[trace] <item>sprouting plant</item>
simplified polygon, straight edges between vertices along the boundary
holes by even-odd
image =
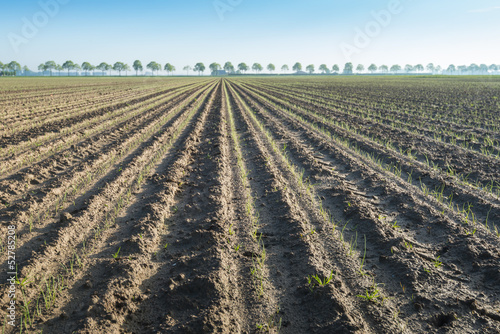
[[[119,255],[119,253],[121,249],[121,247],[119,247],[118,251],[112,255],[114,259],[117,259]]]
[[[275,313],[274,311],[269,318],[265,323],[256,324],[256,329],[266,332],[274,332],[273,329],[275,329],[275,332],[278,333],[280,332],[282,324],[282,319],[279,315],[280,309],[279,305]]]
[[[238,252],[241,246],[239,243],[236,247],[235,245],[235,252]]]
[[[162,248],[166,249],[168,247],[168,243],[165,243],[164,247]]]
[[[329,284],[333,278],[333,270],[332,270],[329,275],[330,276],[321,278],[319,275],[311,275],[307,277],[307,279],[310,291],[312,292],[315,286],[317,285],[321,287],[323,287]]]
[[[397,223],[397,219],[392,225],[393,228],[396,229],[400,228],[399,224],[398,226]]]
[[[21,280],[17,277],[17,275],[16,274],[15,283],[15,284],[19,285],[20,288],[24,288],[27,284],[31,283],[33,281],[28,281],[28,279],[30,278],[26,277]]]
[[[372,285],[365,290],[365,294],[363,295],[357,295],[357,297],[364,299],[368,301],[375,302],[375,303],[379,300],[377,299],[382,299],[382,303],[386,298],[381,295],[380,290],[378,286],[380,284],[378,284],[373,281]]]
[[[230,236],[234,235],[234,231],[232,229],[233,224],[232,223],[229,227],[229,232],[228,230]]]
[[[409,242],[404,241],[404,243],[405,247],[409,250],[413,248],[413,245]]]
[[[400,285],[402,289],[402,290],[404,294],[406,289],[405,285],[403,285],[400,281]]]
[[[466,235],[470,235],[474,236],[477,231],[477,228],[474,228],[472,232],[466,231]]]
[[[142,241],[143,239],[143,234],[141,233],[140,232],[139,237]]]
[[[173,206],[172,208],[172,212],[175,213],[178,211],[178,207],[177,206]]]
[[[442,266],[442,262],[440,260],[439,262],[440,256],[437,256],[435,260],[432,261],[434,266],[437,268],[441,267]]]
[[[356,248],[357,246],[357,232],[356,232],[354,237],[351,237],[351,241],[349,243],[349,250],[348,254],[349,256],[353,256]]]

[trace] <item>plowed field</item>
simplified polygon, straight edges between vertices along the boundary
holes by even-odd
[[[0,279],[2,290],[2,331],[11,333],[500,333],[500,79],[480,78],[257,78],[230,78],[42,78],[28,80],[9,78],[0,81]]]

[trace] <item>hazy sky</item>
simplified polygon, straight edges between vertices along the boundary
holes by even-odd
[[[61,63],[69,59],[81,64],[84,60],[93,63],[122,61],[130,64],[137,58],[145,65],[152,60],[162,63],[171,62],[179,70],[186,65],[193,65],[197,62],[211,63],[231,61],[235,65],[241,62],[267,64],[271,62],[279,68],[283,64],[291,65],[298,61],[305,65],[326,63],[329,67],[351,61],[355,64],[400,65],[432,62],[443,66],[475,63],[500,64],[500,2],[489,0],[466,1],[462,0],[369,0],[175,0],[130,1],[124,0],[19,0],[3,2],[0,14],[0,62],[15,60],[34,69],[41,63],[51,59]]]

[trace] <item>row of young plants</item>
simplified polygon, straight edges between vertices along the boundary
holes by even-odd
[[[321,124],[328,130],[335,133],[339,133],[340,136],[349,140],[355,140],[355,144],[361,147],[372,144],[376,147],[379,143],[379,148],[383,150],[387,149],[397,156],[398,151],[392,139],[381,139],[361,133],[354,129],[350,123],[339,122],[324,114],[311,109],[298,106],[253,88],[248,88],[256,95],[270,103],[275,107],[283,110],[292,111],[302,117],[308,118],[311,122]],[[413,152],[413,147],[399,147],[399,154],[394,164],[399,164],[399,160],[403,159],[406,156],[413,160],[415,160],[430,167],[435,171],[440,171],[445,175],[457,177],[461,184],[466,183],[477,189],[486,191],[497,196],[500,194],[500,183],[495,183],[496,180],[482,180],[470,181],[467,175],[463,175],[457,172],[454,166],[447,165],[443,166],[429,159],[426,154],[417,155],[418,152]],[[385,153],[376,157],[384,157]]]
[[[334,126],[336,130],[343,130],[343,133],[350,133],[354,136],[358,135],[365,138],[370,142],[371,141],[380,144],[393,151],[398,151],[391,139],[380,139],[372,136],[368,136],[353,129],[351,125],[344,122],[338,122],[323,114],[319,114],[315,111],[293,105],[281,99],[278,99],[268,94],[252,89],[252,91],[264,96],[268,99],[272,99],[273,103],[277,103],[279,106],[307,114],[313,115],[321,122]],[[468,176],[458,174],[453,167],[448,165],[444,166],[440,166],[428,158],[426,154],[421,154],[418,158],[420,162],[425,163],[429,168],[431,165],[434,170],[441,169],[446,174],[452,174],[459,177],[462,182],[466,182],[479,189],[486,189],[491,193],[498,195],[499,188],[499,184],[495,184],[494,180],[487,180],[484,184],[480,181],[472,182],[468,181]],[[401,155],[407,155],[411,158],[416,160],[417,158],[416,152],[412,152],[412,148],[407,148],[404,152],[402,147],[399,147],[399,151]],[[452,169],[454,173],[449,173],[450,169]]]
[[[148,112],[169,101],[177,99],[181,95],[198,88],[199,86],[179,89],[165,95],[161,94],[150,99],[134,104],[125,104],[123,107],[97,117],[89,118],[82,122],[76,123],[69,127],[63,129],[58,133],[49,133],[37,138],[17,144],[10,145],[0,151],[0,155],[6,159],[12,155],[16,156],[16,160],[12,161],[12,164],[5,163],[0,172],[7,174],[25,166],[29,166],[51,156],[55,155],[63,151],[76,144],[112,128],[126,124],[139,116],[144,117],[148,117]]]
[[[415,139],[424,138],[428,140],[433,140],[439,144],[449,144],[453,147],[443,146],[447,149],[455,150],[460,148],[489,157],[500,159],[500,144],[495,132],[491,131],[481,133],[471,133],[470,128],[457,132],[449,124],[437,125],[436,120],[423,120],[410,114],[406,111],[397,110],[393,113],[383,109],[377,111],[372,109],[367,109],[365,105],[359,105],[351,106],[341,101],[332,104],[322,96],[311,91],[298,97],[296,92],[288,92],[278,85],[272,86],[267,85],[266,89],[258,88],[284,100],[293,103],[312,105],[316,109],[327,116],[337,119],[342,123],[346,123],[351,127],[370,136],[376,136],[380,132],[372,130],[372,126],[378,125],[389,130],[399,130],[401,137],[412,133]],[[256,90],[255,84],[251,86]]]
[[[62,123],[72,123],[79,122],[86,117],[93,117],[101,111],[108,111],[118,107],[139,102],[142,100],[151,98],[166,92],[164,87],[159,86],[152,90],[148,89],[144,90],[139,87],[132,90],[126,90],[119,95],[104,99],[101,101],[90,101],[81,105],[73,105],[69,108],[64,108],[59,101],[55,102],[55,106],[51,107],[49,111],[40,117],[29,114],[25,115],[18,122],[10,123],[6,122],[2,133],[4,136],[15,137],[15,136],[29,131],[34,133],[42,131],[47,127],[53,124]],[[38,101],[34,101],[32,105],[47,105],[49,102]],[[9,110],[7,114],[19,116],[18,112]],[[30,110],[34,107],[28,105],[24,107]],[[27,102],[23,100],[24,104]]]
[[[428,121],[430,125],[444,123],[455,128],[471,127],[481,129],[487,129],[493,126],[490,130],[497,133],[500,125],[498,116],[494,112],[498,103],[498,82],[488,82],[468,83],[460,79],[454,80],[433,80],[425,79],[417,81],[413,79],[409,80],[390,79],[386,80],[374,80],[370,79],[353,81],[343,80],[327,81],[323,80],[273,81],[257,81],[260,87],[278,87],[302,97],[315,93],[319,99],[330,101],[345,107],[363,107],[370,112],[377,110],[401,116],[410,115],[420,121]],[[304,86],[308,90],[305,94]]]
[[[448,166],[447,170],[443,170],[435,163],[426,158],[425,163],[418,160],[415,154],[408,150],[404,152],[397,152],[389,143],[379,143],[375,140],[373,145],[367,147],[371,150],[371,153],[362,149],[372,139],[364,137],[368,142],[358,135],[352,133],[349,128],[345,128],[345,124],[339,124],[324,116],[309,110],[293,108],[285,109],[279,105],[287,102],[280,100],[277,105],[270,100],[268,95],[252,90],[262,100],[281,110],[290,114],[304,122],[310,123],[330,137],[361,154],[377,164],[381,169],[389,171],[408,183],[417,186],[427,195],[431,195],[442,203],[446,202],[448,207],[464,216],[464,222],[469,222],[467,215],[473,215],[470,210],[470,206],[465,203],[457,202],[457,197],[453,198],[454,193],[470,195],[469,191],[478,192],[481,196],[477,198],[477,203],[481,203],[491,195],[495,196],[489,200],[495,203],[500,195],[500,183],[496,183],[492,180],[486,184],[470,182],[465,175],[461,175]],[[488,225],[488,217],[484,217],[483,224],[492,233],[498,235],[496,226]],[[454,181],[448,183],[445,197],[442,175],[446,175]],[[430,180],[427,184],[422,181],[423,174],[430,175]],[[438,189],[430,185],[432,180],[440,185]],[[470,189],[466,193],[462,188]],[[473,225],[477,223],[477,215],[476,220]],[[426,172],[419,172],[419,169]],[[469,210],[465,210],[467,206]]]
[[[358,272],[360,276],[365,278],[363,267],[364,265],[364,256],[359,258],[360,252],[358,251],[357,236],[348,241],[344,239],[343,229],[338,229],[340,223],[328,210],[324,208],[323,201],[317,194],[316,189],[316,185],[311,183],[308,178],[304,178],[304,170],[297,166],[287,148],[286,144],[281,148],[275,136],[270,129],[266,127],[256,114],[252,107],[249,106],[245,100],[245,95],[231,87],[234,94],[247,115],[248,115],[255,128],[272,150],[274,155],[287,172],[283,176],[287,184],[283,190],[293,197],[297,197],[302,204],[309,208],[323,220],[323,223],[331,227],[332,235],[341,243],[344,254],[349,258],[358,263]],[[327,272],[318,272],[307,275],[306,280],[309,287],[312,292],[319,287],[324,287],[333,282],[334,272],[331,270]],[[365,283],[368,283],[363,294],[358,296],[360,298],[368,296],[371,301],[382,304],[385,299],[384,294],[378,284],[371,280],[367,279]],[[305,240],[318,234],[314,225],[305,223],[302,227],[303,231],[301,238]],[[296,193],[293,189],[300,190]],[[360,258],[359,262],[354,259]],[[259,112],[264,112],[262,108]],[[306,194],[304,198],[302,194]]]
[[[66,263],[60,263],[60,268],[53,273],[47,270],[43,273],[43,278],[35,279],[40,275],[33,272],[26,273],[21,281],[28,282],[23,285],[30,286],[30,290],[34,292],[28,294],[27,290],[23,290],[22,299],[26,302],[22,305],[23,313],[20,328],[20,332],[27,327],[33,327],[35,319],[49,314],[54,307],[58,305],[58,299],[66,289],[70,289],[76,275],[77,267],[83,270],[88,260],[89,256],[93,254],[105,240],[105,232],[116,224],[116,219],[130,203],[133,195],[153,172],[158,163],[173,146],[188,124],[207,101],[208,93],[214,88],[212,83],[199,98],[194,98],[177,107],[180,109],[190,109],[183,118],[179,118],[168,128],[162,129],[147,141],[154,141],[157,145],[147,145],[147,149],[133,160],[142,161],[143,167],[137,172],[133,172],[136,176],[125,176],[127,169],[123,171],[121,177],[117,177],[112,183],[117,183],[123,184],[119,192],[114,191],[112,198],[107,198],[107,210],[101,214],[103,220],[97,223],[98,217],[95,217],[95,226],[86,226],[85,231],[91,231],[90,235],[82,232],[77,239],[72,241],[74,246],[71,253],[71,258],[67,257]],[[114,254],[109,255],[116,260],[120,255],[120,249]],[[145,160],[140,156],[152,155]],[[45,308],[39,306],[43,299]],[[56,284],[43,285],[48,281]],[[106,188],[114,188],[109,183]],[[21,271],[29,271],[29,267]],[[124,187],[123,180],[127,180]],[[143,137],[143,143],[147,139]],[[172,112],[170,119],[174,116]],[[51,296],[48,300],[46,296]]]
[[[144,89],[144,87],[134,87],[132,88],[124,87],[116,91],[107,91],[106,87],[102,87],[102,91],[96,92],[94,87],[89,87],[85,90],[80,87],[71,90],[68,94],[52,96],[43,99],[24,96],[0,104],[0,108],[4,108],[8,112],[0,117],[0,121],[3,126],[2,132],[7,128],[13,128],[9,130],[17,132],[42,126],[47,123],[70,118],[85,112],[89,111],[89,108],[120,102],[125,102],[141,95],[146,96],[162,90],[162,87]],[[12,132],[8,134],[13,136],[16,132]]]
[[[342,127],[337,126],[325,128],[325,125],[334,123],[323,116],[319,116],[310,111],[305,114],[296,114],[298,112],[285,109],[262,96],[257,95],[256,98],[266,102],[275,108],[284,112],[297,120],[306,124],[347,148],[351,149],[362,158],[376,164],[379,169],[383,171],[387,171],[396,176],[409,185],[419,188],[425,196],[435,198],[440,204],[444,205],[443,210],[450,210],[460,214],[465,225],[471,223],[472,227],[471,231],[476,231],[480,222],[477,217],[471,210],[472,204],[457,202],[457,198],[453,198],[453,193],[463,193],[460,187],[470,187],[475,191],[484,192],[486,196],[490,194],[498,195],[498,185],[494,186],[490,182],[490,186],[484,187],[483,185],[466,183],[466,177],[458,177],[456,173],[448,171],[447,176],[451,178],[455,178],[454,182],[449,182],[447,190],[448,195],[444,195],[445,188],[439,180],[440,187],[436,188],[429,186],[422,181],[423,173],[418,171],[418,168],[428,170],[429,175],[436,173],[443,172],[435,165],[431,168],[430,163],[424,164],[417,161],[415,157],[411,155],[407,157],[394,151],[391,155],[387,155],[383,145],[380,145],[378,155],[374,152],[369,153],[361,148],[364,142],[360,141],[346,133]],[[488,222],[489,214],[484,219],[482,224],[486,231],[500,237],[497,226],[493,225]],[[416,174],[422,175],[418,179],[414,179]],[[473,233],[465,229],[464,234]],[[481,203],[483,199],[479,198],[476,202]],[[406,169],[406,175],[401,172]],[[312,115],[317,117],[307,117]]]
[[[440,260],[440,256],[431,257],[424,254],[418,252],[419,256],[421,256],[424,262],[422,271],[428,273],[428,275],[432,276],[435,274],[428,267],[439,269],[443,264],[442,260]],[[379,301],[383,302],[384,298],[380,286],[373,281],[371,285],[367,289],[364,294],[358,295],[358,297],[372,301]],[[355,241],[358,237],[357,232],[354,238],[354,242],[351,237],[351,242],[347,243],[348,247],[347,247],[349,254],[354,253],[357,246]],[[385,229],[392,229],[398,233],[400,227],[397,222],[398,221],[393,221]],[[366,161],[367,165],[374,167],[380,174],[384,175],[385,171],[383,169],[379,169],[378,167],[368,160]],[[406,240],[404,244],[407,251],[413,252],[413,247],[412,242]],[[359,152],[355,152],[348,144],[346,147],[348,153],[352,153],[353,157],[360,153]],[[255,105],[254,107],[259,110],[259,113],[267,113],[267,111],[259,105]],[[344,240],[343,236],[346,225],[342,226],[343,225],[339,226],[342,228],[341,233],[341,240]],[[404,326],[404,322],[397,320],[399,325]],[[287,124],[284,120],[278,120],[278,123],[282,123]],[[303,132],[300,127],[296,127],[298,132]],[[319,282],[319,280],[315,278],[312,278],[311,281]],[[381,223],[388,225],[382,217]],[[399,315],[399,311],[395,313],[395,320]],[[413,294],[412,297],[408,302],[413,303]],[[389,178],[393,178],[392,173],[388,174]],[[277,113],[273,112],[273,117],[276,117]],[[282,134],[284,132],[276,130],[277,132]],[[403,286],[403,295],[405,295],[405,290]],[[411,257],[414,262],[416,257]],[[421,261],[417,261],[417,264],[422,262]],[[317,131],[322,134],[321,130]],[[298,124],[302,121],[298,120]],[[385,231],[383,235],[387,235]],[[428,261],[429,265],[425,265]],[[291,125],[288,123],[288,127]],[[361,159],[364,161],[367,159]],[[398,182],[401,184],[404,182]],[[348,206],[351,206],[350,202]],[[364,260],[364,256],[362,262],[362,264]],[[439,274],[438,277],[442,277]],[[327,136],[330,138],[330,135]],[[318,130],[317,128],[314,130]],[[325,278],[327,281],[329,280]],[[366,245],[366,238],[365,243]],[[392,247],[391,252],[392,254]]]
[[[163,114],[161,118],[157,118],[154,122],[144,123],[140,128],[134,128],[128,134],[127,139],[121,142],[110,151],[104,154],[94,161],[92,167],[83,169],[80,173],[73,172],[59,189],[60,195],[53,197],[45,197],[41,203],[37,203],[33,209],[27,208],[20,213],[21,216],[14,218],[18,221],[26,221],[21,218],[27,214],[27,225],[22,229],[18,229],[22,235],[26,234],[36,227],[35,231],[43,227],[44,223],[58,217],[59,213],[68,206],[75,206],[78,198],[91,188],[96,186],[97,182],[102,182],[101,178],[106,176],[117,177],[122,173],[124,168],[122,160],[126,158],[131,154],[140,155],[142,151],[149,149],[144,145],[144,141],[153,139],[160,134],[165,125],[169,123],[172,119],[176,119],[183,116],[182,112],[188,104],[202,96],[213,84],[207,85],[192,93],[167,113]],[[116,168],[116,172],[109,174],[120,160],[122,164]],[[166,110],[164,107],[159,110]]]

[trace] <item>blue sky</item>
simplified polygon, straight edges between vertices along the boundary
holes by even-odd
[[[284,64],[292,65],[299,60],[303,65],[338,64],[342,66],[347,61],[368,66],[371,62],[379,65],[433,63],[445,66],[451,63],[458,65],[474,63],[500,64],[500,1],[426,0],[306,0],[161,0],[143,1],[111,0],[19,0],[3,2],[0,17],[0,62],[15,60],[34,69],[41,63],[51,59],[61,63],[69,59],[79,63],[86,61],[93,63],[122,61],[131,65],[136,58],[145,64],[152,60],[162,63],[170,62],[180,70],[186,65],[193,65],[197,62],[211,63],[231,61],[235,65],[241,62],[267,64],[271,62],[280,67]],[[379,13],[379,22],[374,14]]]

